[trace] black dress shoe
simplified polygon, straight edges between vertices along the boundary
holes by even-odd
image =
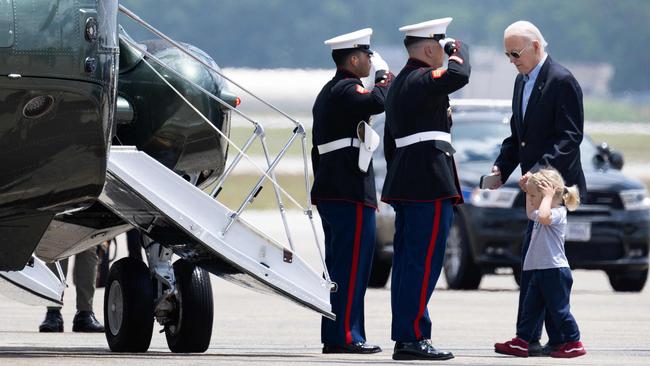
[[[94,313],[91,311],[78,311],[75,316],[73,320],[73,332],[99,333],[104,332],[104,327],[95,317]]]
[[[355,343],[341,345],[330,345],[326,344],[323,346],[322,353],[326,354],[341,353],[371,354],[380,352],[383,350],[378,346],[374,345],[370,345],[364,342],[359,342]]]
[[[392,356],[393,360],[446,360],[454,358],[453,354],[450,352],[438,351],[433,347],[428,339],[423,339],[423,340],[412,342],[396,342],[393,355]]]
[[[64,332],[63,323],[63,319],[61,313],[59,309],[48,309],[44,321],[40,324],[39,328],[39,332]]]
[[[559,347],[559,345],[553,345],[547,342],[543,347],[539,341],[534,341],[529,343],[529,357],[550,357],[551,352],[556,351]]]

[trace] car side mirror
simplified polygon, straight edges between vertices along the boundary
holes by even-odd
[[[624,164],[624,159],[622,154],[616,151],[610,151],[609,158],[609,162],[611,167],[618,170],[621,170]]]
[[[597,146],[598,154],[595,158],[596,163],[600,165],[601,164],[608,163],[610,167],[619,170],[621,170],[624,164],[624,160],[623,155],[619,152],[612,149],[610,147],[606,142],[604,142]]]
[[[593,161],[594,165],[600,169],[602,169],[607,163],[606,156],[599,151],[598,153],[593,156]]]

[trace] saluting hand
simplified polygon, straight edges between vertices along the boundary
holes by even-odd
[[[457,53],[458,46],[461,42],[456,42],[456,40],[452,38],[446,38],[439,40],[439,44],[440,44],[444,51],[448,56],[452,56],[456,51]]]

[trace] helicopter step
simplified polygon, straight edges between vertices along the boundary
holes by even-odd
[[[122,335],[125,329],[138,329],[142,327],[128,327],[127,320],[134,317],[134,313],[140,312],[135,318],[155,319],[164,326],[171,349],[170,336],[179,327],[178,320],[183,309],[174,309],[189,301],[201,303],[200,299],[188,300],[187,296],[203,291],[183,291],[183,282],[196,284],[201,278],[210,278],[199,271],[204,270],[245,287],[264,292],[277,294],[330,318],[334,318],[329,301],[329,287],[321,274],[317,273],[297,254],[274,240],[240,217],[233,218],[232,211],[146,154],[128,146],[113,146],[108,160],[106,184],[99,198],[101,203],[130,224],[140,229],[154,243],[146,247],[149,269],[154,275],[153,286],[148,282],[144,263],[124,263],[117,268],[123,273],[113,274],[106,286],[105,303],[105,320],[109,345],[113,351],[146,351],[151,335]],[[138,310],[124,308],[130,304],[152,303]],[[133,289],[130,278],[142,282],[139,289]],[[171,267],[172,252],[182,258]],[[179,341],[176,336],[174,344],[192,344],[194,340]],[[159,289],[157,295],[146,289],[154,288],[157,280]],[[179,352],[202,352],[181,347],[177,348]],[[139,301],[134,296],[149,297]],[[180,278],[194,278],[194,282]]]
[[[48,306],[62,306],[63,292],[66,286],[63,275],[58,266],[59,276],[55,275],[46,265],[43,261],[36,257],[32,256],[21,271],[0,271],[0,293],[7,297],[29,305]]]

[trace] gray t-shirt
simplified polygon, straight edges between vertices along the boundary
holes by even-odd
[[[565,254],[564,245],[567,222],[567,209],[563,206],[551,209],[551,224],[545,226],[539,222],[539,211],[535,210],[532,214],[531,220],[535,222],[531,237],[530,245],[524,261],[523,270],[530,270],[554,268],[569,267],[569,264]]]

